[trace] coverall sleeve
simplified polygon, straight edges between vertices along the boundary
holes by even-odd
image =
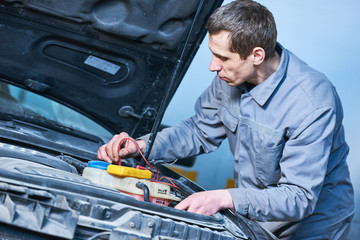
[[[219,102],[216,93],[216,81],[213,81],[211,85],[206,89],[198,99],[195,105],[195,116],[185,120],[174,126],[165,129],[158,133],[149,157],[148,159],[170,161],[190,156],[194,156],[199,154],[212,152],[217,149],[226,136],[226,132],[221,122],[220,122],[217,110]]]

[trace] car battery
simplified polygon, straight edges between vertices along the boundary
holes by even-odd
[[[171,193],[171,189],[169,185],[158,182],[151,181],[152,173],[148,170],[143,170],[115,165],[100,161],[90,161],[84,169],[82,176],[97,184],[108,186],[116,189],[131,196],[140,201],[148,201],[160,205],[168,206],[173,201],[179,202],[181,199]]]

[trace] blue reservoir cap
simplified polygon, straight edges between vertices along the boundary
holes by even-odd
[[[111,164],[103,161],[89,161],[88,163],[88,167],[91,167],[100,169],[107,170],[108,165],[109,165]]]

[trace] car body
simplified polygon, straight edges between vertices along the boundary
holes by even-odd
[[[152,140],[160,126],[164,111],[185,73],[206,33],[206,20],[211,12],[221,5],[222,1],[174,1],[149,1],[81,0],[75,1],[45,0],[2,0],[0,4],[0,228],[0,238],[5,239],[228,239],[276,239],[273,235],[254,222],[228,210],[209,216],[200,215],[137,199],[110,186],[96,183],[83,176],[85,169],[89,169],[88,163],[96,161],[98,148],[109,140],[115,134],[124,130],[135,138],[151,132]],[[177,186],[170,189],[180,200],[203,188],[159,163],[155,165],[161,177],[165,177]],[[123,165],[131,168],[138,164],[136,159],[123,160]]]

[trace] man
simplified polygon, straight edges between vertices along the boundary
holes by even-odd
[[[178,204],[175,208],[206,215],[212,215],[222,209],[233,209],[242,215],[257,221],[282,239],[345,239],[349,229],[354,210],[353,190],[346,161],[349,149],[344,139],[343,116],[341,103],[335,89],[326,77],[306,64],[289,51],[276,42],[277,30],[272,14],[263,6],[250,0],[239,0],[221,7],[212,14],[207,25],[209,36],[209,48],[213,55],[209,68],[218,74],[211,84],[198,99],[195,106],[195,116],[161,132],[157,136],[149,159],[171,160],[213,151],[227,138],[234,157],[234,177],[237,185],[235,189],[206,191],[193,194]],[[121,133],[99,149],[98,158],[109,162],[118,161],[118,145],[122,139],[129,137],[126,133]],[[139,155],[133,143],[125,140],[119,153],[121,157],[134,157]],[[146,137],[136,140],[142,152],[146,149]]]

